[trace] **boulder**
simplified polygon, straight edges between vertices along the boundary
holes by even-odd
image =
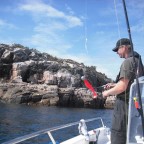
[[[42,53],[35,49],[30,49],[19,44],[14,44],[10,45],[4,44],[0,44],[0,101],[7,103],[15,103],[22,104],[24,103],[30,105],[45,105],[49,106],[54,105],[70,107],[77,107],[100,108],[104,108],[104,104],[105,100],[100,96],[95,100],[92,98],[92,94],[85,86],[81,78],[84,74],[94,88],[104,84],[111,81],[106,75],[96,71],[96,67],[94,66],[89,67],[84,65],[83,63],[79,63],[75,61],[68,59],[63,59],[54,57],[46,53]]]

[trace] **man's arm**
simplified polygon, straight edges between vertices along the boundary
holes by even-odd
[[[103,97],[106,97],[112,95],[116,95],[121,93],[125,91],[127,88],[129,81],[129,79],[122,78],[117,82],[119,83],[115,83],[117,84],[112,88],[103,92],[102,95],[103,93]]]

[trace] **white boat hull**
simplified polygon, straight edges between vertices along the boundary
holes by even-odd
[[[109,129],[105,127],[100,127],[102,128],[95,129],[88,132],[89,136],[89,141],[85,139],[87,138],[83,135],[79,135],[70,139],[67,140],[59,144],[89,144],[91,142],[97,142],[97,144],[110,144],[110,133]]]

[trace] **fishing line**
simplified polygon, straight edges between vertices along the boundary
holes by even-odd
[[[85,25],[84,23],[85,27],[84,25],[85,29],[84,27],[85,31],[85,47],[86,53],[88,53],[87,40],[88,42],[87,35],[87,0],[85,0],[85,19],[84,17],[85,21]]]
[[[114,0],[114,5],[116,17],[118,29],[119,40],[121,37],[120,28],[118,16],[116,3],[116,0]]]

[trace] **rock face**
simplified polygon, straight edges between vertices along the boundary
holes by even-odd
[[[9,103],[25,104],[32,105],[45,105],[49,106],[56,105],[58,100],[59,100],[58,95],[58,87],[55,85],[48,86],[45,84],[38,85],[38,84],[14,83],[5,83],[0,85],[0,93],[1,101]]]
[[[0,101],[7,103],[12,103],[40,105],[49,105],[47,106],[55,105],[69,107],[80,107],[99,108],[103,108],[105,100],[100,96],[94,100],[92,98],[92,94],[85,86],[81,78],[84,74],[90,82],[95,88],[104,84],[111,81],[106,75],[96,71],[96,69],[94,66],[88,67],[83,64],[84,63],[79,63],[69,59],[59,59],[50,55],[46,53],[41,53],[35,49],[30,49],[19,44],[8,45],[4,44],[0,44]]]

